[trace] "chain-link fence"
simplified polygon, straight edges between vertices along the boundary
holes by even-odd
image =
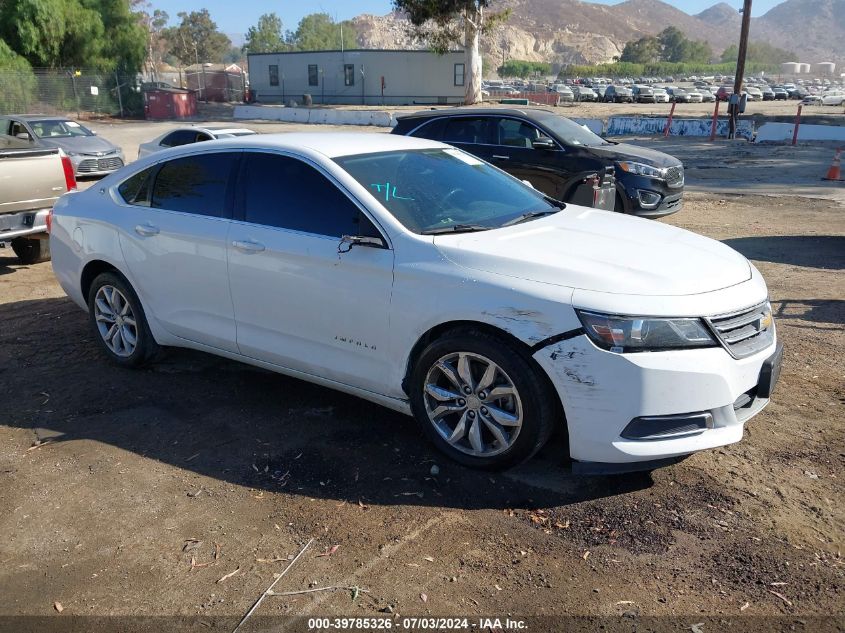
[[[107,73],[83,69],[35,69],[31,71],[16,71],[0,70],[0,114],[25,113],[43,113],[47,114],[70,113],[96,115],[135,117],[143,116],[143,102],[136,74]]]

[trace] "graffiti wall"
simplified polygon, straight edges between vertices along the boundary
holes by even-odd
[[[663,134],[668,119],[664,117],[640,117],[618,116],[609,118],[606,136],[643,136]],[[710,137],[712,123],[711,119],[675,119],[671,122],[670,135],[679,136]],[[749,120],[739,120],[737,131],[737,137],[752,141],[754,134],[753,122]],[[721,137],[726,137],[728,132],[728,120],[720,119],[717,123],[716,136]]]

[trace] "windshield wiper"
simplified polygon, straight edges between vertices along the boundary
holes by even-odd
[[[483,231],[489,230],[491,227],[484,226],[476,224],[455,224],[450,226],[433,228],[421,231],[421,234],[426,235],[431,235],[468,232]]]
[[[527,212],[508,221],[501,225],[503,227],[511,226],[517,224],[533,219],[547,215],[558,213],[560,210],[545,210],[541,211],[535,211]]]
[[[543,196],[546,201],[550,204],[561,209],[566,209],[566,203],[560,200],[554,198],[550,196],[544,194]]]

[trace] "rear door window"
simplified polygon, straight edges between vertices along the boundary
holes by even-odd
[[[449,119],[445,127],[443,138],[443,142],[450,143],[481,144],[491,144],[491,136],[489,131],[490,125],[490,119],[486,117],[454,117]]]
[[[423,124],[417,129],[412,132],[411,136],[439,141],[442,140],[444,129],[447,123],[448,119],[442,118],[438,118]]]
[[[118,192],[121,198],[128,204],[139,206],[150,206],[150,185],[151,175],[155,167],[150,167],[130,177],[118,186]]]
[[[246,222],[333,237],[361,234],[361,213],[357,205],[333,182],[312,166],[298,159],[282,155],[257,152],[246,152],[242,180],[243,217]]]
[[[197,141],[198,132],[191,130],[177,130],[166,136],[160,143],[161,146],[166,147],[174,147],[193,143]]]
[[[226,217],[226,193],[232,170],[239,153],[229,152],[221,152],[184,157],[171,160],[163,164],[155,179],[151,207],[187,213],[216,217]]]

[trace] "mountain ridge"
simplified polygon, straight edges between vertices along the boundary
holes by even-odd
[[[511,18],[482,39],[482,54],[498,66],[503,58],[550,62],[557,65],[605,63],[620,55],[626,42],[658,33],[668,26],[676,26],[690,39],[707,41],[716,55],[739,40],[740,13],[726,2],[719,2],[693,16],[661,0],[626,0],[614,6],[574,0],[499,0],[492,9],[511,9]],[[845,21],[836,17],[845,15],[845,0],[786,0],[759,17],[752,16],[750,38],[752,42],[765,42],[796,53],[796,61],[815,63],[824,61],[845,62]],[[424,48],[423,44],[414,41],[407,32],[407,21],[400,13],[394,12],[384,16],[360,15],[353,19],[359,34],[359,45],[366,48]]]

